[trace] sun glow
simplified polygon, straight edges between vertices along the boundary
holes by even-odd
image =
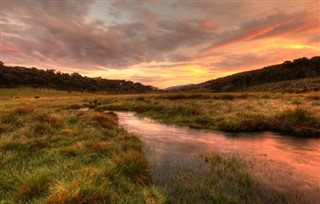
[[[202,74],[206,72],[202,67],[195,65],[191,65],[193,66],[186,66],[185,69],[190,72],[196,74]]]
[[[312,46],[305,45],[301,44],[292,44],[285,47],[288,47],[286,48],[297,49],[304,49],[305,48],[316,49],[316,47]]]

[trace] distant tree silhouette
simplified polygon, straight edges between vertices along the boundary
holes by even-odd
[[[74,91],[91,91],[89,92],[102,91],[112,93],[141,93],[159,90],[155,87],[150,86],[146,86],[140,83],[135,83],[131,81],[119,80],[114,80],[102,79],[101,77],[95,78],[84,77],[79,74],[75,72],[71,74],[65,73],[57,72],[53,69],[42,70],[34,67],[30,68],[20,67],[19,66],[11,67],[5,66],[2,61],[0,64],[0,87],[12,88],[15,87],[26,87],[41,88],[49,88],[65,90]]]

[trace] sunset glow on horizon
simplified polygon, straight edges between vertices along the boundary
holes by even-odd
[[[199,83],[242,71],[251,70],[278,63],[303,57],[312,57],[320,54],[320,4],[319,0],[301,1],[169,1],[146,0],[124,1],[67,0],[63,1],[43,1],[37,0],[31,1],[1,0],[1,29],[0,60],[7,65],[15,65],[48,69],[53,69],[64,72],[77,72],[85,76],[112,79],[123,79],[163,88],[179,85]]]

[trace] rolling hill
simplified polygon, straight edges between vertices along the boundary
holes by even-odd
[[[320,56],[316,56],[309,59],[304,57],[290,61],[286,61],[281,64],[268,66],[261,69],[250,71],[246,71],[225,77],[207,81],[199,84],[180,87],[179,89],[174,89],[174,91],[220,92],[241,91],[280,91],[295,92],[320,91]]]

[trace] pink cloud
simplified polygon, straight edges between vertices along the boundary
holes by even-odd
[[[4,51],[5,52],[10,52],[8,53],[12,52],[10,53],[14,52],[12,53],[17,52],[21,51],[18,49],[19,48],[9,46],[2,45],[1,47],[0,45],[0,50]]]

